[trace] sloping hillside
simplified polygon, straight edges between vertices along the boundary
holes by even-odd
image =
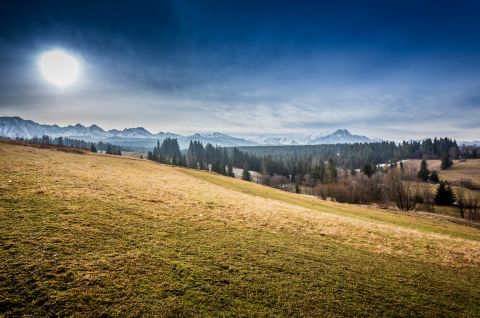
[[[447,170],[441,171],[440,176],[443,179],[456,182],[462,181],[469,180],[480,186],[480,159],[471,159],[473,160],[462,161],[464,162],[459,161],[455,161],[453,166]]]
[[[332,203],[301,195],[290,194],[243,181],[198,171],[170,167],[143,160],[88,154],[81,155],[0,143],[0,314],[7,316],[72,316],[76,317],[153,316],[386,316],[480,316],[480,229],[454,223],[449,219],[423,214],[410,214]]]
[[[480,185],[480,159],[469,159],[464,161],[454,160],[454,163],[452,167],[446,170],[440,170],[441,160],[427,160],[428,169],[432,171],[436,170],[439,174],[440,179],[445,180],[456,183],[461,181],[470,180],[476,184]],[[413,166],[417,171],[420,167],[421,160],[409,160],[406,165]]]

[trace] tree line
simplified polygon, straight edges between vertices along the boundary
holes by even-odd
[[[16,138],[15,140],[32,144],[43,145],[55,145],[63,147],[84,149],[96,153],[99,151],[103,152],[107,154],[116,155],[122,155],[122,150],[124,150],[122,146],[116,145],[106,142],[101,141],[97,143],[89,142],[82,140],[65,137],[51,137],[47,135],[43,135],[42,137],[35,136],[29,139],[23,138]]]
[[[369,177],[376,171],[378,164],[391,164],[395,165],[403,159],[442,159],[442,169],[448,169],[453,163],[452,159],[465,158],[477,158],[478,154],[477,147],[459,147],[454,140],[447,138],[437,138],[418,141],[403,142],[399,144],[388,142],[346,144],[326,145],[243,147],[226,148],[208,144],[204,146],[200,141],[191,141],[185,154],[180,149],[176,138],[166,138],[162,142],[158,141],[153,150],[148,152],[148,159],[164,163],[198,169],[209,170],[225,175],[229,175],[230,166],[255,171],[271,177],[276,175],[282,176],[294,183],[305,182],[311,185],[318,183],[335,183],[337,178],[335,171],[339,168],[350,171],[353,175],[359,168]],[[431,176],[435,178],[436,172]]]
[[[234,164],[229,153],[229,149],[223,147],[215,146],[208,144],[204,147],[202,143],[198,141],[191,141],[188,150],[184,154],[180,149],[177,138],[167,138],[162,141],[161,144],[159,140],[153,150],[148,152],[147,159],[162,163],[193,168],[203,170],[207,170],[224,175],[234,177],[233,168]]]
[[[441,138],[427,139],[420,141],[404,141],[398,144],[394,142],[388,141],[369,143],[341,144],[305,145],[281,146],[266,146],[240,147],[239,149],[248,153],[262,157],[270,155],[273,161],[280,161],[288,167],[296,164],[300,161],[314,162],[319,161],[326,161],[330,159],[334,160],[335,165],[343,169],[358,169],[368,164],[373,166],[384,163],[396,162],[403,159],[441,159],[448,156],[450,159],[467,158],[478,158],[478,147],[474,146],[458,146],[455,140],[447,138]]]

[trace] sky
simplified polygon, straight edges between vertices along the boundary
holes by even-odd
[[[186,134],[218,131],[239,136],[286,136],[320,134],[342,128],[374,138],[397,140],[438,136],[447,136],[461,140],[480,139],[480,1],[259,1],[140,1],[67,1],[3,0],[0,4],[0,116],[16,116],[48,124],[96,124],[106,129],[142,126],[153,132],[166,131]],[[50,84],[41,76],[38,63],[41,54],[52,49],[60,49],[75,57],[80,63],[80,76],[74,84],[60,88]]]

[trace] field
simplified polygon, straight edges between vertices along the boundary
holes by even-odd
[[[465,161],[454,160],[454,165],[450,168],[446,170],[440,170],[441,160],[427,160],[428,169],[432,171],[435,170],[439,173],[439,178],[442,180],[447,180],[452,183],[457,183],[463,180],[469,180],[473,182],[478,185],[480,185],[480,159],[469,159]],[[421,160],[408,160],[407,165],[414,167],[417,171],[420,167]]]
[[[78,154],[0,143],[0,316],[140,317],[187,316],[450,316],[468,317],[480,316],[480,228],[460,220],[423,213],[406,213],[323,201],[313,197],[288,193],[259,185],[206,172],[177,168],[137,159],[94,154]]]
[[[470,180],[476,184],[480,186],[480,160],[476,159],[477,160],[469,160],[462,162],[458,162],[454,164],[451,168],[440,173],[440,178],[452,181],[458,182],[462,180]]]

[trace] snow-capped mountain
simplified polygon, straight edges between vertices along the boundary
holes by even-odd
[[[210,133],[197,133],[186,136],[168,132],[161,132],[154,134],[142,127],[130,128],[126,128],[122,130],[112,129],[107,131],[96,125],[86,126],[79,124],[62,127],[55,125],[45,125],[39,124],[30,120],[25,120],[19,117],[0,117],[0,136],[12,138],[32,138],[36,136],[48,135],[52,137],[60,137],[60,136],[91,141],[106,141],[124,146],[149,148],[154,146],[158,140],[162,140],[168,137],[177,139],[181,148],[186,149],[191,141],[196,140],[205,144],[209,143],[216,145],[229,147],[234,146],[249,146],[268,145],[272,146],[291,145],[306,145],[325,144],[348,143],[371,142],[376,141],[364,136],[354,135],[345,129],[339,129],[333,133],[325,135],[310,135],[298,137],[272,136],[254,137],[249,139],[232,136],[218,132]]]
[[[204,144],[208,143],[221,145],[226,146],[250,146],[259,145],[256,142],[241,138],[232,136],[218,132],[212,133],[203,133],[205,134],[198,133],[188,136],[186,136],[183,138],[189,142],[195,140],[202,142]]]
[[[326,144],[349,143],[357,143],[372,142],[376,141],[364,136],[351,134],[348,130],[344,129],[339,129],[334,132],[330,134],[324,135],[316,134],[312,134],[304,136],[296,137],[259,137],[252,139],[256,142],[262,145],[276,146],[287,145],[307,145]]]
[[[474,140],[472,141],[460,141],[457,143],[461,145],[472,146],[480,146],[480,140]]]
[[[272,136],[268,137],[264,136],[259,136],[261,137],[255,137],[251,140],[261,145],[276,146],[298,145],[302,144],[297,140],[293,138],[287,137],[280,137]]]
[[[324,136],[320,136],[312,139],[308,141],[308,144],[327,144],[348,143],[359,143],[372,142],[372,140],[366,136],[356,135],[351,134],[348,130],[344,129],[339,129],[332,133]]]
[[[121,131],[115,129],[111,130],[110,130],[106,133],[112,136],[124,138],[152,138],[153,136],[154,135],[142,127],[138,127],[136,128],[126,128]]]
[[[55,125],[45,125],[39,124],[30,120],[25,120],[19,117],[0,117],[0,136],[11,138],[24,138],[28,139],[37,136],[47,135],[53,137],[66,137],[91,141],[106,141],[122,145],[134,147],[152,147],[158,140],[162,140],[169,137],[178,139],[179,145],[183,148],[187,148],[191,140],[198,140],[205,144],[210,143],[214,145],[225,146],[248,146],[257,145],[256,143],[242,138],[234,137],[224,134],[218,132],[205,134],[195,134],[187,136],[166,132],[160,132],[154,135],[143,127],[131,128],[126,128],[122,130],[114,129],[106,131],[97,125],[86,126],[79,124],[62,127]]]

